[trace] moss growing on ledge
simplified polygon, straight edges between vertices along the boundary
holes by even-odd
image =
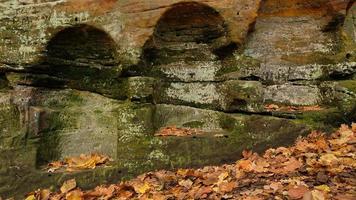
[[[356,95],[356,80],[342,80],[344,81],[339,81],[337,82],[339,86],[346,88],[347,90],[355,94],[353,95]]]
[[[238,77],[245,76],[249,76],[250,72],[255,70],[260,67],[261,62],[258,60],[248,56],[241,54],[242,55],[237,54],[233,54],[235,55],[226,59],[222,62],[223,67],[217,72],[216,76],[224,78],[225,76],[229,76],[230,73],[237,73]]]
[[[312,111],[304,112],[300,115],[297,115],[297,118],[296,123],[302,124],[306,124],[314,130],[319,130],[329,132],[333,130],[334,128],[339,126],[340,124],[347,123],[347,120],[345,115],[336,108],[331,108],[327,109],[318,111]]]

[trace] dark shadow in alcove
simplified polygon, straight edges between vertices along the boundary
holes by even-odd
[[[160,18],[156,25],[153,33],[144,45],[141,58],[141,63],[137,66],[131,68],[124,73],[125,76],[142,75],[147,75],[155,65],[160,65],[178,61],[200,61],[211,60],[210,54],[214,54],[219,59],[223,59],[232,54],[237,49],[237,45],[229,39],[227,26],[223,17],[216,10],[209,6],[201,3],[193,2],[185,2],[172,5]]]
[[[120,64],[117,57],[117,50],[115,41],[104,31],[92,26],[84,24],[80,24],[71,27],[65,28],[57,33],[48,43],[46,47],[46,51],[41,63],[33,66],[34,72],[43,73],[57,77],[67,79],[81,79],[86,76],[93,78],[98,77],[106,77],[107,75],[112,76],[112,69]]]

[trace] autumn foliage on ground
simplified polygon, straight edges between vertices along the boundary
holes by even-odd
[[[253,200],[274,199],[278,200],[287,199],[320,200],[328,199],[345,200],[356,200],[356,163],[355,159],[356,131],[356,123],[351,127],[344,125],[336,132],[328,137],[319,132],[312,132],[308,137],[298,139],[293,147],[280,147],[276,149],[269,149],[261,156],[250,151],[244,151],[242,159],[233,164],[218,166],[211,166],[198,169],[180,169],[174,172],[170,171],[160,171],[147,173],[129,181],[111,185],[99,186],[92,190],[84,191],[78,188],[74,179],[66,181],[58,192],[51,192],[46,189],[39,190],[27,196],[27,200],[45,200],[49,199],[54,200],[66,199],[71,200],[94,199],[116,199],[120,200],[131,199],[151,199],[155,200],[184,199],[234,199]]]

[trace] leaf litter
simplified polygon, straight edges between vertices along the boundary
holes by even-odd
[[[179,128],[175,126],[169,126],[161,129],[154,135],[157,136],[162,136],[160,137],[173,136],[180,137],[191,136],[204,134],[204,132],[202,130],[189,128]]]
[[[105,165],[111,160],[108,156],[100,154],[95,153],[89,154],[91,155],[82,154],[79,156],[66,158],[64,161],[55,161],[48,164],[46,170],[51,173],[51,172],[55,172],[61,170],[70,171],[68,172],[90,169],[94,169],[98,166]]]
[[[285,200],[293,199],[310,200],[324,200],[328,199],[343,200],[356,200],[356,156],[355,152],[356,138],[356,123],[351,126],[343,125],[336,132],[329,136],[317,131],[312,132],[309,136],[297,140],[294,146],[269,149],[262,155],[246,150],[242,153],[244,157],[235,163],[218,166],[208,166],[198,169],[179,169],[175,172],[162,170],[141,175],[132,180],[110,185],[102,185],[90,190],[84,191],[77,187],[74,179],[65,182],[59,192],[51,192],[47,189],[43,190],[40,189],[27,195],[27,200],[54,200],[113,199],[117,200],[136,199],[150,200],[221,199],[262,200],[266,199]]]
[[[324,109],[318,105],[310,106],[288,106],[272,104],[267,104],[269,105],[265,105],[265,109],[268,111],[281,111],[288,112],[305,111],[319,111]]]

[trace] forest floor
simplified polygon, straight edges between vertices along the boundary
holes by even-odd
[[[119,200],[134,199],[156,200],[185,199],[227,199],[260,200],[269,199],[282,200],[287,199],[320,200],[328,199],[343,200],[356,200],[356,123],[351,126],[343,125],[334,133],[327,137],[324,133],[314,131],[308,136],[297,140],[294,146],[266,150],[263,156],[251,151],[243,151],[243,158],[232,164],[217,166],[209,166],[198,169],[180,169],[176,171],[167,171],[163,170],[144,174],[132,180],[110,185],[101,185],[91,190],[85,191],[77,187],[74,179],[66,181],[59,191],[53,192],[47,189],[40,189],[27,195],[26,200],[55,200],[66,199],[71,200],[94,199],[115,199]],[[97,162],[102,162],[108,158],[102,157],[96,157]]]

